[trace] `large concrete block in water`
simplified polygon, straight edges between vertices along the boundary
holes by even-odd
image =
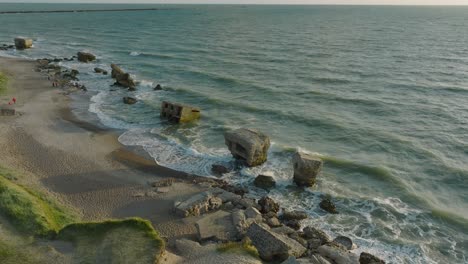
[[[270,146],[270,140],[268,136],[258,131],[251,129],[242,128],[232,131],[226,132],[224,136],[225,138],[225,143],[228,147],[232,155],[237,159],[243,160],[251,167],[260,165],[264,163],[267,159],[267,153]]]
[[[31,48],[33,44],[33,40],[28,38],[18,37],[14,39],[15,44],[16,48],[17,49],[21,50]]]
[[[323,165],[323,161],[319,158],[313,155],[305,153],[300,152],[296,152],[293,157],[294,175],[294,182],[299,186],[312,186],[315,184],[317,176],[321,170]]]
[[[87,63],[88,62],[96,60],[96,56],[90,53],[86,52],[79,52],[77,53],[78,61]]]
[[[163,101],[162,103],[160,116],[170,121],[181,123],[179,122],[189,122],[200,118],[201,112],[199,108],[194,107],[182,104]]]

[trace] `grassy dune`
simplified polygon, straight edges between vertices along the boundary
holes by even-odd
[[[4,94],[5,93],[7,89],[8,79],[6,75],[4,73],[0,72],[0,95]]]
[[[160,258],[164,251],[164,242],[159,235],[154,229],[149,221],[139,218],[130,218],[122,220],[110,220],[102,222],[77,223],[68,225],[60,231],[57,238],[61,240],[72,241],[75,247],[73,259],[81,263],[110,263],[116,264],[123,263],[134,263],[149,264],[158,263]]]
[[[252,245],[250,240],[243,240],[245,241],[237,242],[230,242],[224,243],[218,246],[217,250],[220,252],[230,253],[247,254],[252,256],[256,258],[259,258],[259,254],[256,248]]]
[[[0,213],[7,218],[12,225],[19,231],[26,234],[44,237],[54,237],[62,227],[77,220],[74,215],[41,193],[34,191],[15,183],[16,176],[10,171],[0,168]]]

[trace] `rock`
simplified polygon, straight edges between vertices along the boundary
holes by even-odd
[[[330,237],[323,231],[310,226],[306,227],[303,229],[304,236],[307,240],[312,239],[318,239],[320,242],[320,246],[331,241]]]
[[[276,214],[279,211],[280,207],[278,203],[277,203],[272,199],[267,196],[265,196],[258,201],[258,203],[260,206],[260,211],[262,214],[266,214],[267,213],[272,212]]]
[[[254,183],[254,185],[259,188],[261,188],[267,190],[268,190],[275,187],[276,185],[276,183],[273,177],[271,176],[263,175],[259,175],[255,178]]]
[[[205,241],[211,239],[218,241],[227,241],[234,240],[237,232],[234,225],[232,220],[231,213],[224,211],[219,211],[215,212],[206,215],[195,223],[197,230],[198,234],[198,238],[200,241]]]
[[[277,227],[281,226],[281,224],[277,217],[272,217],[267,219],[267,224],[271,227]]]
[[[243,208],[245,209],[251,206],[252,207],[258,208],[261,207],[257,204],[256,204],[254,199],[248,198],[243,198],[238,201],[235,202],[234,205],[238,205]]]
[[[324,198],[319,204],[320,208],[328,212],[329,213],[334,214],[338,214],[338,212],[335,205],[331,200],[330,198]]]
[[[293,157],[294,175],[294,182],[299,186],[308,186],[306,187],[312,186],[315,184],[317,176],[322,169],[323,163],[321,159],[313,155],[300,152],[296,152]]]
[[[159,90],[163,90],[160,84],[158,84],[152,89],[155,91]]]
[[[218,209],[222,204],[221,198],[216,197],[212,195],[212,193],[207,191],[207,192],[200,193],[193,196],[182,202],[175,202],[175,211],[176,215],[183,217],[198,216],[204,213]]]
[[[111,74],[112,78],[116,79],[116,84],[122,86],[126,88],[135,89],[136,85],[134,81],[131,77],[130,74],[126,73],[118,66],[114,64],[111,64],[112,71]]]
[[[330,262],[321,256],[317,254],[312,254],[309,259],[310,260],[310,264],[330,264]]]
[[[226,167],[222,165],[217,164],[213,164],[211,169],[212,173],[216,175],[217,176],[221,176],[225,174],[230,172],[229,168]]]
[[[254,220],[261,222],[263,219],[261,214],[256,208],[252,207],[248,207],[245,211],[245,214],[246,218],[256,219]]]
[[[336,247],[332,245],[326,244],[328,245],[323,245],[318,248],[318,253],[323,257],[331,260],[333,263],[338,264],[357,264],[359,263],[358,256],[339,247]]]
[[[385,264],[385,261],[375,256],[365,252],[362,252],[359,259],[359,263],[362,264]]]
[[[123,102],[126,104],[135,104],[137,101],[137,99],[130,97],[123,97]]]
[[[33,40],[28,38],[27,38],[18,37],[14,39],[16,49],[20,50],[27,49],[31,48],[33,44]]]
[[[245,235],[246,231],[250,225],[247,222],[246,216],[245,215],[244,210],[236,210],[232,212],[231,215],[232,222],[237,231],[238,237],[238,239],[240,239]]]
[[[152,183],[151,186],[154,187],[165,187],[172,186],[176,181],[176,179],[172,178],[166,178]]]
[[[70,76],[76,77],[79,73],[79,71],[75,69],[72,69],[70,73],[72,75]]]
[[[352,240],[348,237],[344,236],[338,236],[332,241],[334,242],[342,245],[348,250],[352,250],[353,248],[353,244]]]
[[[286,236],[273,232],[258,224],[254,223],[248,228],[247,232],[247,236],[251,239],[252,243],[257,249],[260,256],[263,260],[269,261],[273,260],[280,261],[284,261],[291,255],[298,257],[302,256],[305,252],[306,248],[296,241]]]
[[[276,233],[286,235],[288,236],[296,232],[296,231],[289,227],[285,226],[279,226],[281,227],[272,228],[271,230]]]
[[[96,60],[95,54],[94,56],[93,54],[86,52],[78,52],[77,55],[78,61],[88,63],[88,62]]]
[[[107,71],[101,68],[94,68],[94,72],[96,73],[100,73],[104,75],[106,75],[109,73]]]
[[[223,189],[216,187],[217,188],[212,188],[210,191],[212,194],[221,199],[223,203],[230,202],[234,203],[239,201],[241,198],[241,196],[227,191]]]
[[[161,106],[161,110],[160,117],[166,119],[170,121],[178,123],[185,122],[189,122],[201,118],[201,112],[199,108],[194,107],[177,103],[173,103],[165,101],[163,101]]]
[[[286,226],[290,227],[295,230],[299,230],[301,228],[301,224],[300,224],[299,220],[288,220],[283,222]]]
[[[327,260],[318,255],[313,255],[309,258],[301,258],[297,259],[293,256],[290,256],[288,259],[281,263],[282,264],[331,264]]]
[[[302,220],[308,218],[308,216],[306,212],[297,210],[293,210],[295,211],[284,211],[281,217],[281,219],[286,220]]]
[[[267,159],[267,153],[270,146],[270,141],[268,137],[264,134],[258,131],[250,129],[241,128],[233,131],[226,132],[224,136],[225,138],[225,142],[234,158],[245,161],[247,165],[251,167],[260,165],[264,163]]]
[[[295,233],[292,233],[289,237],[293,239],[298,242],[306,248],[307,248],[308,244],[307,240],[303,239],[297,232],[293,232]]]

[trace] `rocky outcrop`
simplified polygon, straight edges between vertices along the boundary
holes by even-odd
[[[310,226],[306,227],[305,227],[303,231],[304,235],[304,238],[308,240],[316,240],[318,241],[318,245],[322,245],[327,243],[331,240],[329,236],[324,232],[323,231]]]
[[[338,214],[338,212],[336,208],[336,205],[332,202],[330,198],[324,198],[319,204],[320,208],[328,212],[329,213],[334,214]]]
[[[297,257],[301,256],[306,252],[306,248],[296,241],[284,235],[273,232],[266,227],[255,223],[249,227],[247,231],[247,236],[251,239],[252,243],[257,249],[260,256],[263,260],[269,261],[273,260],[278,261],[283,261],[287,259],[290,255]]]
[[[270,146],[270,141],[269,137],[262,133],[252,129],[248,129],[242,128],[232,131],[226,132],[224,136],[225,138],[225,142],[234,158],[244,161],[247,165],[251,167],[260,165],[264,163],[267,159],[267,153]]]
[[[385,261],[373,255],[366,252],[362,252],[360,255],[359,262],[361,264],[385,264]]]
[[[86,52],[78,52],[77,55],[78,61],[86,63],[96,60],[96,56],[90,53]]]
[[[21,50],[27,49],[31,48],[33,44],[33,40],[28,38],[18,37],[14,39],[16,49]]]
[[[157,84],[153,89],[154,91],[163,90],[160,84]]]
[[[275,216],[279,211],[280,207],[279,204],[274,201],[274,200],[267,196],[263,197],[258,201],[258,203],[260,207],[260,212],[263,214],[274,213]]]
[[[293,157],[294,175],[294,182],[299,186],[308,186],[306,187],[312,186],[315,184],[317,176],[322,169],[323,163],[321,159],[313,155],[300,152],[296,152]]]
[[[170,121],[178,123],[187,122],[193,121],[199,119],[201,116],[201,112],[199,108],[194,107],[182,104],[163,101],[161,106],[161,110],[160,117],[166,119]]]
[[[288,221],[289,220],[302,220],[308,218],[308,216],[306,212],[297,210],[291,211],[284,210],[283,214],[281,215],[281,219],[284,220]]]
[[[96,67],[95,69],[94,67],[94,72],[96,73],[100,73],[104,75],[107,75],[108,73],[107,71],[101,68]]]
[[[111,64],[112,71],[110,76],[116,80],[116,84],[122,86],[131,90],[134,90],[136,87],[136,85],[134,81],[131,77],[130,74],[126,73],[118,66],[114,64]]]
[[[125,104],[129,104],[131,105],[137,103],[137,99],[130,97],[123,97],[123,101]]]
[[[271,176],[263,175],[259,175],[255,178],[254,183],[254,185],[259,188],[266,189],[264,190],[269,190],[275,187],[276,185],[276,183],[273,177]]]

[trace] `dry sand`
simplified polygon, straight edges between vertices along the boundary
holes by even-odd
[[[191,183],[193,176],[178,172],[159,166],[153,161],[126,149],[118,142],[117,133],[77,119],[69,109],[70,99],[62,89],[53,87],[45,74],[35,71],[35,62],[26,60],[7,58],[0,58],[0,71],[7,73],[10,80],[8,93],[0,97],[0,105],[6,103],[13,97],[17,98],[15,109],[20,113],[13,117],[0,117],[0,166],[17,170],[28,176],[25,184],[41,188],[77,210],[82,216],[83,220],[102,220],[108,218],[117,218],[137,216],[149,219],[161,235],[168,238],[170,248],[175,239],[183,237],[194,238],[196,230],[192,220],[183,220],[171,213],[174,201],[207,189],[200,185]],[[173,185],[167,193],[155,193],[148,183],[167,177],[174,177],[184,180]]]

